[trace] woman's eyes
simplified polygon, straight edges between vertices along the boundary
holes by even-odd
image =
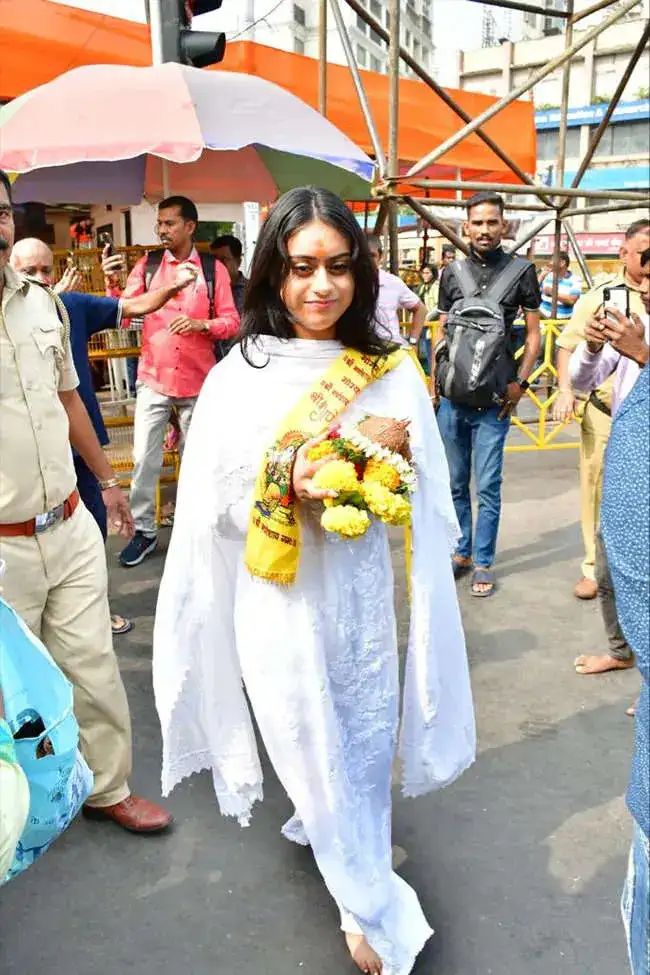
[[[293,264],[291,269],[293,273],[304,278],[310,276],[316,272],[317,267],[307,264]],[[351,266],[348,261],[342,261],[328,266],[328,272],[336,276],[343,275],[349,272]]]

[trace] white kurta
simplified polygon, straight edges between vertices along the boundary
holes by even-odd
[[[264,454],[285,415],[342,351],[339,342],[263,338],[254,359],[267,366],[255,370],[244,361],[238,346],[210,373],[196,407],[183,460],[174,529],[159,597],[154,636],[154,686],[163,735],[163,790],[166,794],[187,774],[210,768],[221,810],[247,824],[255,801],[262,798],[262,776],[251,720],[242,686],[242,677],[270,759],[297,811],[284,835],[310,845],[325,881],[348,923],[353,918],[383,960],[385,975],[407,975],[431,932],[413,890],[392,871],[390,787],[399,716],[399,680],[392,572],[386,527],[376,522],[363,538],[347,541],[319,528],[320,505],[299,505],[302,532],[299,570],[295,584],[288,588],[252,578],[244,564],[244,545],[255,480]],[[354,421],[369,413],[411,420],[411,442],[419,485],[413,499],[412,605],[400,744],[405,795],[418,795],[450,783],[474,760],[475,729],[465,647],[450,562],[457,531],[445,458],[430,401],[413,362],[407,359],[361,394],[344,416]]]

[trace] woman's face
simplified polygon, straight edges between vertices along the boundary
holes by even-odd
[[[289,239],[287,246],[289,257],[289,271],[281,289],[281,297],[291,317],[296,337],[301,338],[326,340],[336,338],[336,323],[351,305],[355,288],[351,262],[351,246],[347,239],[332,227],[318,220],[306,224]]]

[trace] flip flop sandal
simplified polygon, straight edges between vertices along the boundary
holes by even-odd
[[[462,577],[471,571],[472,567],[471,563],[465,563],[461,562],[456,559],[452,558],[452,567],[454,579],[458,579]]]
[[[134,625],[131,620],[117,616],[111,616],[111,629],[113,635],[122,635],[131,631]]]
[[[477,569],[473,574],[471,582],[471,595],[478,598],[484,598],[491,597],[494,593],[496,586],[495,576],[489,569]],[[478,591],[474,588],[478,585],[487,585],[491,587],[485,591]]]

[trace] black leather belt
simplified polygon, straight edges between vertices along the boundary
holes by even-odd
[[[588,402],[594,406],[597,409],[606,415],[612,417],[611,408],[604,403],[598,396],[595,391],[592,391],[589,397]]]

